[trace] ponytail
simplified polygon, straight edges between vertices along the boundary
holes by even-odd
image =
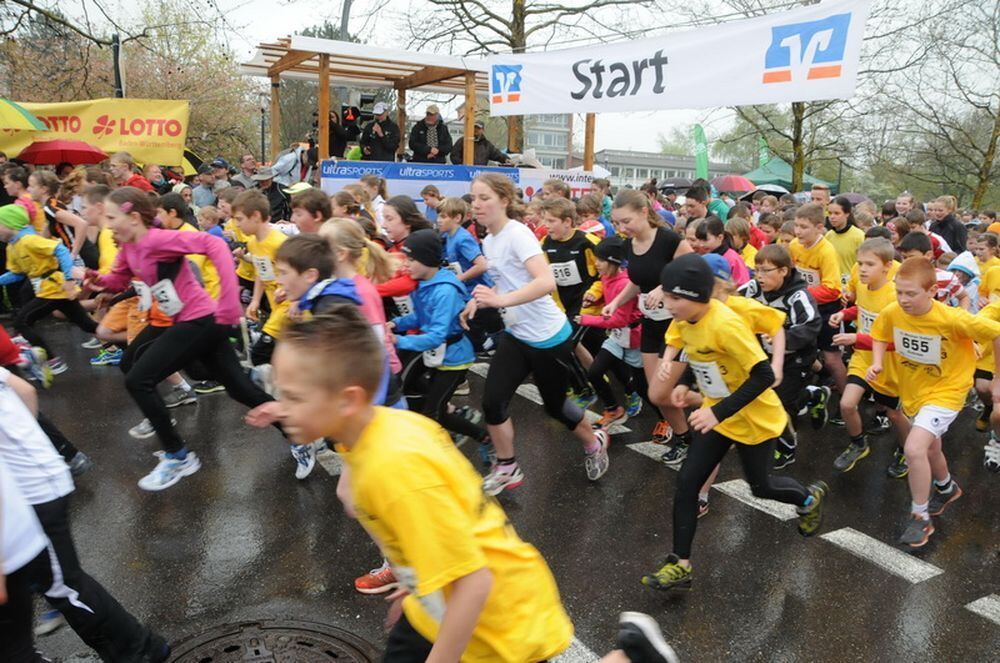
[[[346,252],[350,262],[359,272],[376,283],[385,282],[394,276],[398,267],[396,259],[377,244],[368,238],[359,224],[351,219],[335,218],[327,221],[320,227],[319,234],[328,241],[334,251],[342,250]]]

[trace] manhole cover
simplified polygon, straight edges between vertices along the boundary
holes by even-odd
[[[315,663],[334,661],[367,663],[378,660],[378,651],[364,640],[344,630],[317,623],[298,621],[262,621],[224,625],[187,639],[174,646],[171,661],[177,663]]]

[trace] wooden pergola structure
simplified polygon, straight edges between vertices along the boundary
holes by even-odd
[[[489,65],[482,59],[381,48],[351,42],[294,35],[271,43],[261,43],[253,59],[242,64],[241,69],[246,74],[269,78],[271,83],[270,105],[271,155],[272,160],[280,150],[280,91],[282,78],[318,81],[318,146],[321,159],[329,157],[329,122],[331,80],[339,85],[366,88],[392,88],[397,93],[396,116],[401,131],[400,152],[404,149],[406,125],[406,96],[408,89],[465,96],[463,162],[470,165],[474,159],[474,129],[477,93],[486,96],[489,92]],[[593,167],[595,116],[589,113],[586,118],[584,167],[587,171]]]

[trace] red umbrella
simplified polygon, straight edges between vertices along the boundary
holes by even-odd
[[[36,141],[20,153],[19,158],[26,162],[38,165],[53,165],[65,162],[75,165],[100,163],[108,158],[107,154],[98,148],[82,141],[56,139],[52,140]]]
[[[718,192],[749,192],[755,190],[756,186],[752,181],[740,175],[725,175],[714,178],[711,183]]]

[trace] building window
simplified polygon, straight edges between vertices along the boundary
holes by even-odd
[[[552,167],[555,169],[565,169],[566,165],[565,164],[565,159],[560,158],[558,159],[552,159]]]
[[[611,173],[611,176],[616,178],[620,176],[621,172],[621,168],[618,166],[611,166],[609,169]]]

